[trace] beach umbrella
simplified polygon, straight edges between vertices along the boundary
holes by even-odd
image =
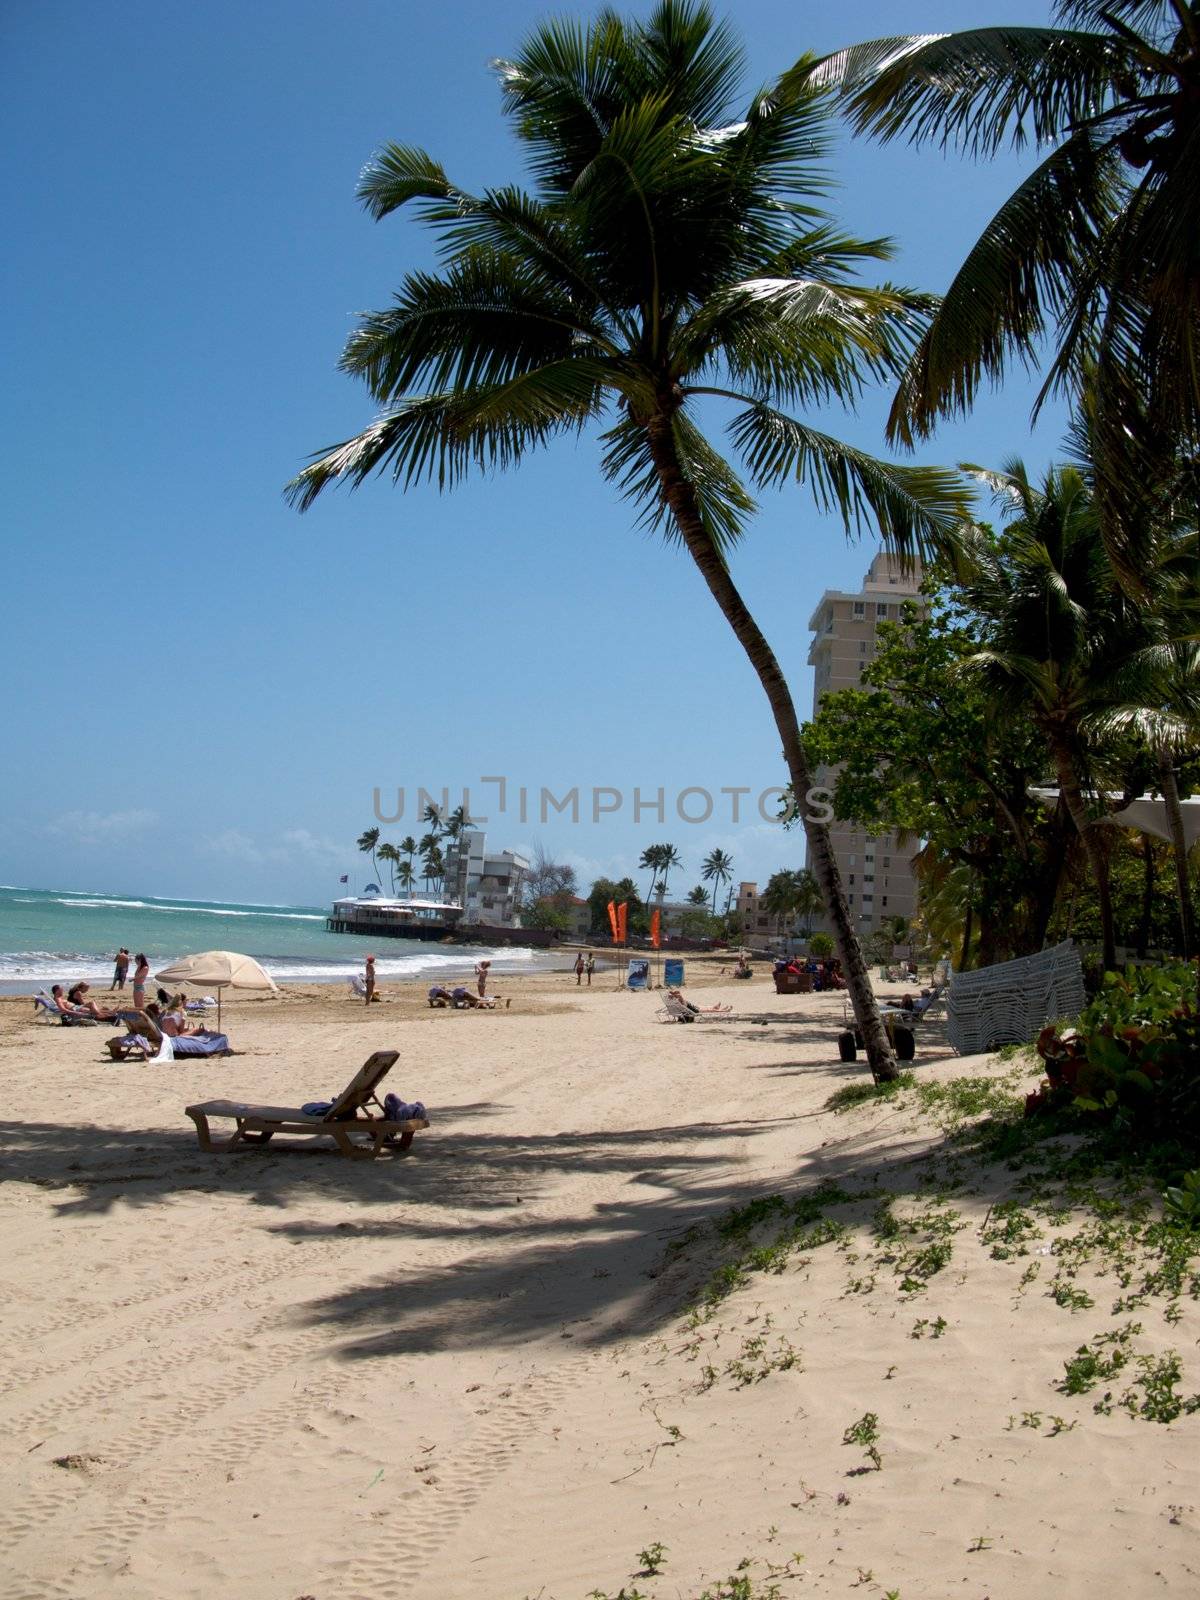
[[[216,988],[218,999],[218,1032],[221,1018],[221,991],[226,988],[276,991],[276,986],[272,978],[256,960],[244,954],[217,950],[180,958],[156,974],[157,981],[166,985]]]

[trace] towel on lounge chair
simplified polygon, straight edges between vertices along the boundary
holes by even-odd
[[[174,1058],[205,1057],[232,1054],[229,1038],[222,1033],[207,1033],[170,1038],[164,1035],[164,1040],[172,1046]]]
[[[425,1104],[419,1101],[410,1103],[405,1102],[394,1093],[388,1093],[384,1098],[383,1104],[385,1115],[390,1121],[402,1121],[428,1118]]]

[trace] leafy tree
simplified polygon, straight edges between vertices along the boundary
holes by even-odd
[[[701,883],[692,888],[687,895],[687,903],[692,906],[707,907],[708,903],[708,892]]]
[[[811,871],[806,868],[796,872],[793,902],[794,915],[803,921],[806,939],[811,935],[813,918],[821,911],[823,903],[819,885]]]
[[[380,830],[377,826],[362,832],[357,841],[357,848],[362,852],[371,856],[374,875],[378,877],[376,854],[380,839]]]
[[[650,870],[651,877],[646,898],[647,902],[653,898],[659,870],[662,863],[664,845],[651,845],[644,850],[639,858],[638,867],[643,870]]]
[[[851,279],[861,261],[886,257],[887,243],[850,238],[822,210],[832,97],[809,81],[779,82],[733,109],[744,60],[730,30],[693,0],[659,0],[643,23],[604,10],[590,26],[551,21],[538,28],[515,58],[498,65],[505,109],[530,155],[535,188],[466,193],[422,150],[391,144],[368,163],[359,196],[376,219],[412,202],[438,237],[440,269],[409,273],[390,308],[366,316],[346,346],[342,369],[363,379],[384,410],[361,434],[319,455],[289,487],[302,509],[337,479],[360,483],[381,468],[405,485],[427,478],[449,488],[470,471],[516,466],[535,448],[604,418],[602,470],[637,504],[639,519],[685,547],[755,669],[771,707],[795,793],[812,787],[792,697],[776,658],[733,581],[728,560],[755,507],[746,482],[700,428],[714,401],[732,402],[731,440],[750,481],[765,488],[800,479],[852,529],[873,524],[890,548],[905,552],[950,539],[964,502],[957,478],[941,469],[886,464],[829,436],[808,418],[824,405],[852,402],[867,379],[899,373],[929,311],[929,298],[891,285],[869,289]],[[813,822],[808,843],[839,945],[873,1074],[890,1079],[897,1071],[857,943],[826,830]]]
[[[702,862],[701,873],[703,881],[713,883],[712,900],[712,909],[715,918],[717,910],[717,896],[720,888],[731,880],[733,861],[732,855],[718,848],[714,848]]]
[[[966,411],[984,380],[999,381],[1012,355],[1029,362],[1048,332],[1057,346],[1041,397],[1055,385],[1092,390],[1104,533],[1119,567],[1136,585],[1139,521],[1128,513],[1160,482],[1177,448],[1193,454],[1200,442],[1200,104],[1200,0],[1056,0],[1056,27],[992,26],[939,36],[891,37],[852,47],[818,64],[799,62],[798,75],[840,87],[856,126],[886,140],[901,135],[990,157],[1006,140],[1019,149],[1032,133],[1040,161],[993,217],[969,254],[912,355],[894,402],[889,431],[908,441],[929,434],[939,418]]]
[[[397,846],[397,851],[406,856],[409,869],[409,884],[415,881],[412,869],[414,857],[417,851],[417,843],[413,836],[409,835],[403,838]]]
[[[401,860],[395,870],[395,877],[400,887],[405,893],[410,895],[415,884],[415,873],[410,861],[406,860]]]
[[[1108,881],[1108,844],[1091,824],[1097,804],[1084,793],[1090,784],[1100,790],[1105,773],[1104,755],[1086,735],[1089,722],[1134,697],[1142,704],[1158,683],[1157,649],[1165,640],[1165,618],[1131,600],[1118,579],[1102,540],[1097,504],[1082,470],[1075,466],[1050,467],[1039,488],[1031,483],[1020,460],[996,474],[974,469],[989,485],[1011,518],[1000,541],[976,528],[966,539],[964,602],[985,625],[987,637],[963,662],[977,673],[998,719],[1027,715],[1044,741],[1061,795],[1086,851],[1097,887],[1105,969],[1115,966],[1115,942]]]
[[[536,900],[522,910],[521,917],[522,925],[529,928],[565,932],[570,931],[571,919],[567,910],[550,898],[543,897]]]
[[[969,615],[955,595],[929,584],[923,606],[905,605],[903,621],[878,626],[876,655],[863,672],[862,688],[824,694],[818,716],[804,730],[812,760],[838,769],[833,799],[837,816],[874,832],[895,831],[927,843],[914,862],[928,931],[940,948],[953,947],[959,969],[966,965],[961,946],[965,921],[982,921],[980,959],[986,963],[1041,949],[1062,869],[1069,818],[1048,815],[1027,791],[1045,778],[1047,747],[1027,712],[1012,704],[995,716],[984,684],[962,670],[981,642],[981,619]]]
[[[607,910],[609,901],[619,904],[627,902],[627,926],[629,934],[646,935],[649,931],[649,915],[638,895],[636,886],[630,877],[615,881],[602,876],[594,882],[588,897],[591,933],[605,934],[610,931]]]
[[[772,874],[760,898],[760,909],[775,917],[777,934],[783,936],[787,924],[796,913],[799,890],[799,875],[795,870],[785,869]]]

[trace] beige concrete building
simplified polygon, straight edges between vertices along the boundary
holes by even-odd
[[[864,669],[875,653],[876,629],[882,621],[899,621],[902,603],[917,596],[921,580],[920,570],[905,570],[895,558],[882,552],[874,558],[860,592],[825,591],[808,624],[813,634],[808,660],[814,668],[814,715],[825,692],[859,687]],[[833,822],[829,830],[852,915],[861,937],[868,937],[885,918],[900,916],[911,920],[917,907],[916,886],[910,863],[916,845],[911,840],[900,846],[892,832],[874,837],[849,823]],[[832,787],[833,769],[821,768],[815,781]],[[817,925],[828,929],[826,918]]]

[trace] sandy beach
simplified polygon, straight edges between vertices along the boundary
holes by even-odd
[[[122,1597],[126,1600],[582,1599],[591,1592],[689,1598],[739,1575],[759,1593],[984,1598],[1195,1593],[1200,1579],[1200,1415],[1158,1423],[1056,1388],[1074,1351],[1115,1326],[1138,1322],[1132,1352],[1182,1354],[1181,1394],[1200,1390],[1200,1316],[1189,1288],[1114,1316],[1120,1288],[1103,1253],[1059,1250],[1089,1224],[1070,1201],[1026,1227],[1012,1223],[1013,1173],[962,1153],[962,1109],[916,1090],[838,1111],[829,1097],[867,1074],[837,1061],[840,996],[776,997],[767,978],[731,983],[711,967],[692,997],[735,1006],[736,1020],[688,1027],[656,1021],[658,998],[553,974],[496,984],[514,1005],[496,1013],[429,1012],[422,987],[393,988],[370,1010],[329,986],[229,1001],[224,1022],[241,1056],[157,1068],[103,1059],[106,1030],[32,1025],[27,1001],[0,1001],[3,1078],[3,1371],[0,1377],[0,1597]],[[401,1052],[386,1087],[428,1103],[432,1124],[407,1154],[350,1163],[322,1140],[205,1156],[182,1109],[188,1101],[231,1095],[281,1104],[332,1096],[375,1048]],[[919,1039],[916,1083],[935,1086],[970,1074],[1020,1095],[1034,1075],[1011,1060],[953,1057],[937,1025]],[[775,1254],[745,1254],[785,1214],[794,1232]],[[1071,1296],[1049,1292],[1071,1262]]]

